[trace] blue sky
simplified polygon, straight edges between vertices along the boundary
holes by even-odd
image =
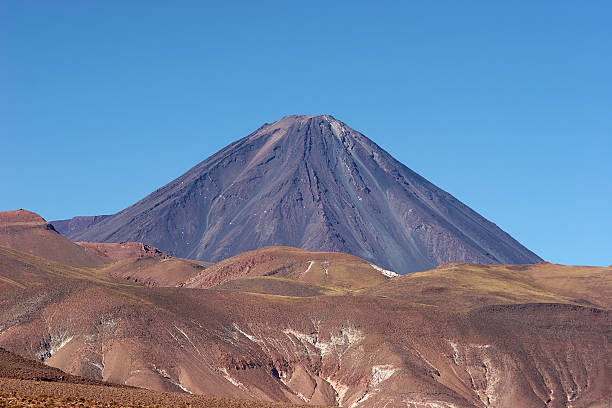
[[[494,222],[548,261],[571,264],[608,265],[612,263],[612,2],[604,1],[479,2],[475,1],[399,2],[276,2],[134,1],[6,1],[0,3],[0,112],[1,170],[0,211],[26,207],[49,220],[74,216],[113,213],[137,201],[234,140],[244,136],[263,124],[289,114],[329,113],[368,136],[409,167],[452,194]]]

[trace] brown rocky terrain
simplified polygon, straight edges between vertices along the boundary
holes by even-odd
[[[176,407],[195,408],[305,408],[305,405],[272,403],[225,398],[219,398],[197,395],[191,395],[178,393],[158,392],[130,387],[104,387],[85,384],[61,383],[17,380],[0,378],[0,406],[13,408],[22,407],[31,407],[35,408],[48,407],[65,407],[120,408],[172,408]]]
[[[271,404],[232,399],[215,398],[174,393],[163,393],[119,385],[71,375],[35,360],[21,357],[0,348],[0,406],[15,407],[151,407],[177,407],[175,406],[210,408],[281,408],[300,407],[296,405]]]
[[[22,380],[53,382],[112,386],[110,384],[95,380],[71,375],[53,367],[44,364],[38,360],[25,358],[9,352],[0,347],[0,378]]]
[[[351,407],[607,407],[612,395],[612,362],[610,344],[612,269],[544,264],[527,265],[489,265],[455,264],[399,277],[354,256],[335,253],[315,253],[292,248],[274,247],[243,254],[195,272],[181,287],[148,286],[107,273],[110,264],[75,267],[20,248],[0,247],[0,346],[23,357],[35,358],[73,375],[164,392],[199,394],[269,401]]]
[[[25,210],[0,212],[0,246],[24,251],[67,266],[92,268],[96,267],[107,274],[151,286],[177,286],[199,273],[210,264],[204,262],[186,260],[172,257],[157,248],[137,242],[102,243],[79,242],[75,244],[58,233],[53,226],[38,215]]]
[[[156,248],[145,244],[135,242],[105,243],[76,242],[76,244],[84,248],[90,253],[103,257],[109,261],[102,271],[110,275],[150,286],[182,286],[184,282],[200,273],[211,264],[199,261],[193,261],[172,257]]]
[[[329,115],[303,116],[297,114],[263,126],[250,135],[231,144],[133,205],[113,215],[101,217],[84,217],[52,222],[73,241],[111,242],[134,241],[153,245],[173,256],[215,262],[249,251],[269,246],[292,246],[314,251],[331,251],[348,253],[400,274],[426,270],[446,262],[499,263],[534,263],[542,260],[491,222],[399,162],[365,136]]]
[[[0,246],[8,247],[39,255],[51,260],[59,261],[65,264],[76,266],[96,266],[108,262],[105,258],[97,255],[88,253],[85,249],[75,245],[69,240],[57,232],[54,227],[37,214],[22,209],[15,211],[0,212]]]
[[[182,286],[202,288],[209,288],[242,278],[267,278],[286,279],[307,283],[318,286],[351,289],[362,289],[380,284],[390,277],[397,276],[394,272],[388,271],[354,256],[341,253],[327,252],[315,252],[289,247],[267,247],[262,249],[241,254],[209,266],[200,273],[186,281]]]

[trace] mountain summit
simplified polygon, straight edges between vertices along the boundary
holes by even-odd
[[[248,136],[233,143],[197,165],[177,179],[162,187],[133,205],[111,216],[101,217],[97,223],[86,223],[84,229],[73,228],[66,234],[73,240],[106,242],[139,241],[153,245],[176,256],[209,261],[216,261],[250,250],[272,245],[285,245],[318,251],[340,251],[358,256],[384,268],[403,273],[425,270],[447,262],[500,263],[534,263],[542,260],[491,222],[399,162],[368,138],[329,115],[306,116],[294,115],[264,125]]]

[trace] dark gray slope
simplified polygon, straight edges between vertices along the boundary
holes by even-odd
[[[70,219],[52,221],[51,223],[56,231],[67,237],[73,236],[82,232],[82,231],[99,222],[105,218],[109,217],[109,215],[102,215],[98,216],[77,216]]]
[[[228,146],[179,177],[123,211],[98,221],[81,230],[69,231],[68,237],[74,240],[107,242],[140,241],[153,245],[176,256],[209,261],[217,261],[245,251],[271,245],[285,245],[320,251],[341,251],[361,257],[387,269],[402,273],[424,270],[446,262],[513,263],[534,263],[542,260],[492,223],[400,163],[369,139],[328,115],[314,116],[289,116],[271,124],[266,124],[250,135]]]

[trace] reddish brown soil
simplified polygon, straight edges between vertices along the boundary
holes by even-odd
[[[36,360],[24,358],[9,352],[0,347],[0,378],[10,378],[20,380],[27,380],[51,382],[72,383],[78,384],[101,385],[111,385],[94,379],[85,378],[68,374],[56,368],[44,364]]]
[[[0,378],[0,406],[13,407],[92,407],[117,408],[121,407],[150,408],[182,407],[197,408],[303,408],[312,406],[270,403],[223,398],[217,398],[174,393],[165,393],[125,387],[106,387],[87,384],[58,383]]]
[[[52,225],[46,222],[43,218],[36,214],[25,210],[0,212],[0,246],[8,247],[40,256],[69,265],[82,267],[86,266],[91,267],[102,265],[108,261],[104,257],[89,253],[84,249],[76,245],[55,231]]]
[[[256,400],[350,406],[361,408],[390,406],[480,408],[484,406],[508,407],[589,408],[605,406],[612,394],[612,356],[610,331],[612,288],[612,269],[555,265],[486,265],[456,264],[406,276],[387,278],[365,261],[335,253],[314,253],[288,248],[268,248],[243,255],[205,270],[201,277],[212,271],[226,283],[210,289],[175,287],[149,287],[109,274],[109,264],[98,267],[77,267],[18,250],[0,246],[0,345],[13,353],[41,360],[66,372],[95,380],[153,389]],[[157,278],[171,279],[175,272],[161,261],[156,264]],[[116,261],[130,274],[132,259],[154,263],[155,256]],[[24,376],[36,377],[35,367],[26,367]],[[20,388],[14,391],[27,394],[42,392]],[[3,380],[2,390],[10,384],[24,380]],[[73,385],[61,388],[74,397]],[[153,404],[143,398],[138,404]],[[35,230],[31,242],[38,243]]]
[[[351,255],[335,252],[315,252],[289,247],[268,247],[244,253],[227,259],[210,266],[196,276],[185,282],[185,287],[210,288],[238,279],[253,277],[268,277],[295,280],[310,284],[339,289],[362,289],[380,284],[386,281],[387,277],[373,267],[370,263]]]
[[[264,408],[299,407],[295,405],[286,405],[188,395],[175,393],[162,393],[113,384],[68,374],[58,369],[44,364],[39,361],[24,358],[0,348],[0,406],[23,407],[36,406],[75,406],[106,407],[131,406],[138,407],[161,406],[169,407],[182,406],[191,407]]]
[[[137,258],[150,257],[152,258],[167,259],[171,257],[167,254],[152,246],[137,242],[105,243],[81,242],[76,242],[76,244],[84,248],[90,253],[99,255],[107,258],[112,262],[133,258]]]

